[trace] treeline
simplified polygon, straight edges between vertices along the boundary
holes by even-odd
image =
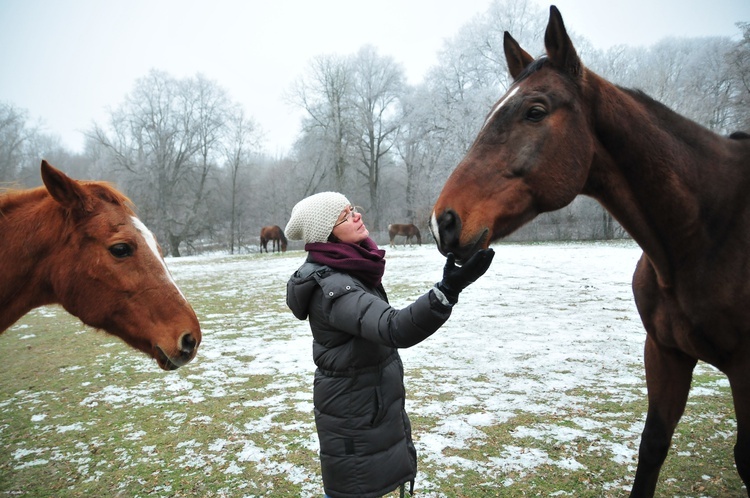
[[[84,152],[74,154],[61,145],[59,139],[39,131],[26,111],[8,102],[0,102],[0,183],[24,187],[39,185],[39,163],[43,157],[75,178],[111,180],[134,201],[140,217],[157,235],[166,252],[175,256],[209,250],[245,251],[257,249],[260,227],[271,224],[285,225],[293,205],[308,194],[324,190],[339,190],[361,207],[377,242],[388,242],[384,230],[389,222],[413,222],[426,234],[431,207],[444,182],[470,146],[489,108],[510,84],[502,48],[503,31],[509,31],[529,52],[541,51],[548,10],[526,0],[496,0],[484,14],[463,27],[452,39],[446,40],[436,63],[420,85],[407,84],[403,67],[368,45],[349,55],[322,55],[312,60],[287,93],[287,98],[305,111],[300,132],[292,151],[280,158],[263,153],[262,132],[251,113],[234,102],[220,84],[202,75],[180,79],[155,69],[136,81],[130,93],[110,112],[107,123],[97,123],[87,132]],[[604,77],[623,86],[640,89],[680,113],[721,134],[750,129],[750,23],[738,22],[739,42],[726,37],[666,39],[650,47],[620,46],[601,51],[570,29],[583,63]],[[611,238],[625,236],[621,228],[593,200],[580,198],[569,207],[540,217],[512,237],[532,240]]]

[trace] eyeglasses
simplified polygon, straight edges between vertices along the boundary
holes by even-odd
[[[358,214],[359,212],[358,207],[356,206],[349,206],[349,211],[342,220],[337,222],[333,227],[334,228],[348,221],[354,214]]]

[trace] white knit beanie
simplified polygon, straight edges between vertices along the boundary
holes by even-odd
[[[321,242],[326,242],[332,230],[342,211],[352,205],[345,196],[336,192],[322,192],[310,196],[298,202],[292,210],[291,217],[284,230],[287,238],[291,240],[302,240],[306,243]]]

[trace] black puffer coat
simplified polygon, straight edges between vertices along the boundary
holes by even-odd
[[[451,307],[442,303],[432,290],[401,311],[392,308],[382,287],[370,288],[348,274],[308,261],[292,276],[287,285],[287,304],[297,318],[309,320],[313,336],[313,357],[317,368],[314,381],[315,417],[320,446],[321,469],[325,493],[333,498],[370,498],[379,497],[414,479],[416,475],[416,452],[412,442],[410,422],[405,411],[405,392],[403,382],[403,367],[397,348],[411,347],[432,335],[451,315]]]

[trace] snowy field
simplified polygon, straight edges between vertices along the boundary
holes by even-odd
[[[401,352],[406,372],[407,410],[412,418],[420,465],[417,481],[418,497],[465,496],[445,484],[469,473],[483,496],[513,496],[513,483],[548,467],[574,472],[593,465],[582,453],[620,467],[616,478],[605,478],[593,496],[623,496],[631,483],[643,418],[633,419],[629,406],[645,399],[642,358],[645,335],[634,306],[630,282],[641,249],[629,241],[601,243],[495,245],[496,256],[487,274],[464,292],[445,326],[425,342]],[[307,322],[296,320],[284,305],[285,282],[306,256],[299,250],[280,255],[212,256],[169,259],[167,263],[199,315],[204,336],[196,361],[173,373],[159,372],[153,361],[122,347],[113,352],[104,349],[94,362],[100,367],[93,376],[106,378],[106,385],[73,399],[78,407],[128,411],[160,402],[164,392],[188,407],[167,406],[163,419],[177,427],[189,423],[225,427],[225,435],[206,440],[187,437],[176,445],[181,458],[169,464],[208,474],[221,473],[224,484],[214,496],[273,496],[258,474],[293,483],[304,497],[322,495],[315,459],[317,443],[312,416],[312,379],[311,338]],[[43,400],[26,389],[0,402],[0,438],[7,437],[7,417],[29,417],[29,438],[0,455],[11,460],[1,467],[12,475],[30,467],[50,465],[62,453],[41,443],[43,433],[65,431],[83,440],[96,420],[60,426],[46,410]],[[444,259],[432,245],[387,247],[384,284],[394,307],[404,307],[440,279]],[[89,448],[67,451],[65,458],[76,458],[79,480],[97,481],[113,466],[130,464],[132,458],[101,463]],[[130,440],[143,460],[152,451],[147,430],[129,427]],[[21,321],[4,335],[0,341],[31,341],[35,332]],[[224,398],[233,420],[222,420],[223,412],[203,414],[199,407]],[[490,440],[491,429],[514,419],[529,421],[515,424],[500,443]],[[182,496],[163,482],[142,496]],[[730,453],[734,438],[731,420],[721,422],[722,435]],[[722,376],[699,388],[708,395],[729,385]],[[247,382],[255,376],[271,377],[263,389],[248,389]],[[592,410],[599,398],[623,411]],[[119,372],[134,372],[146,378],[130,385]],[[301,447],[302,463],[290,457],[290,446]],[[65,315],[59,309],[47,308],[33,313]],[[555,496],[575,496],[562,485]],[[256,409],[264,411],[261,417],[241,416]],[[61,374],[88,367],[70,364]],[[695,372],[716,373],[700,363]],[[272,433],[282,434],[271,441],[259,436]],[[570,450],[549,452],[549,445]],[[248,480],[247,468],[259,473]]]

